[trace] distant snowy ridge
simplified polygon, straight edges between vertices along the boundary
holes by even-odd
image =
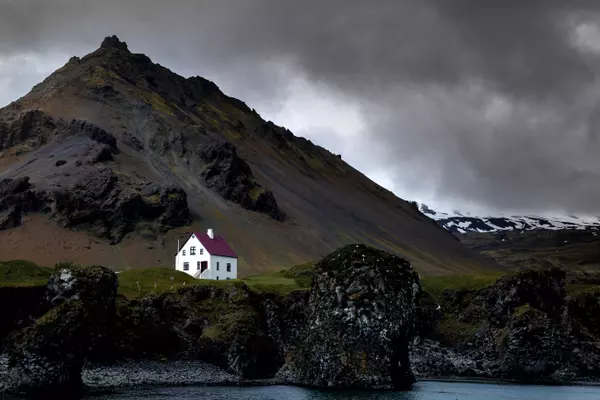
[[[478,232],[483,233],[505,231],[527,231],[540,229],[553,230],[575,229],[578,230],[600,230],[600,217],[554,216],[539,216],[535,215],[529,216],[476,216],[468,213],[464,214],[457,211],[450,213],[441,212],[433,210],[424,204],[418,204],[419,210],[425,215],[437,221],[440,226],[453,233],[457,233]]]

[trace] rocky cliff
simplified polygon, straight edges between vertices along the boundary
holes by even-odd
[[[109,365],[126,360],[201,360],[217,366],[242,380],[271,379],[276,382],[321,387],[352,387],[409,389],[414,380],[409,361],[409,344],[415,332],[415,318],[420,288],[418,276],[406,260],[364,245],[351,245],[334,252],[315,265],[313,288],[284,294],[268,290],[258,291],[239,281],[205,282],[132,300],[116,294],[117,275],[101,267],[83,268],[59,265],[47,284],[42,302],[47,308],[48,312],[30,313],[32,319],[15,321],[19,316],[7,315],[14,320],[3,321],[16,328],[4,340],[4,348],[9,356],[9,372],[4,382],[4,390],[25,394],[60,393],[78,394],[83,387],[81,377],[83,364]]]
[[[46,297],[44,301],[51,309],[40,317],[31,325],[11,333],[5,341],[4,348],[8,355],[8,373],[2,383],[9,392],[30,396],[52,398],[57,396],[66,397],[79,395],[82,388],[81,372],[89,353],[103,334],[105,327],[113,319],[117,284],[116,274],[103,267],[75,268],[69,265],[59,265],[46,286]]]
[[[347,247],[326,257],[316,265],[307,309],[305,336],[287,368],[291,370],[290,375],[292,381],[306,385],[325,387],[386,388],[407,389],[414,382],[407,350],[409,341],[414,333],[414,323],[417,312],[417,298],[421,290],[418,276],[406,260],[360,245]]]
[[[600,301],[600,292],[593,288],[568,295],[566,289],[566,272],[556,269],[542,271],[529,271],[500,279],[492,286],[479,290],[445,291],[437,301],[440,306],[439,324],[423,332],[414,342],[411,354],[415,375],[422,377],[468,377],[512,379],[530,382],[551,382],[572,380],[599,379],[597,363],[600,358],[600,342],[597,329],[595,311]]]

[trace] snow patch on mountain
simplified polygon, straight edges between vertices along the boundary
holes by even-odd
[[[480,232],[481,233],[505,231],[527,231],[540,229],[553,230],[575,229],[578,230],[600,230],[600,218],[594,216],[536,215],[521,216],[509,215],[484,216],[467,213],[463,213],[459,211],[447,212],[441,212],[432,209],[425,204],[417,204],[420,211],[425,215],[437,221],[438,224],[447,230],[454,233]]]

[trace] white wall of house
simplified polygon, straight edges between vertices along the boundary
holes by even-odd
[[[202,245],[200,241],[194,235],[184,244],[175,257],[175,269],[186,273],[196,278],[203,279],[224,280],[237,278],[237,258],[225,257],[224,256],[210,255],[206,249]],[[207,268],[203,273],[201,271],[202,262],[206,262]]]
[[[237,258],[226,257],[222,256],[213,255],[211,257],[211,261],[212,279],[217,279],[222,280],[233,279],[237,279]]]
[[[208,267],[210,267],[211,256],[202,245],[198,239],[194,236],[189,239],[177,253],[175,265],[175,269],[189,274],[191,276],[204,278],[207,274],[207,270],[204,271],[200,277],[200,267],[202,262],[206,262]]]

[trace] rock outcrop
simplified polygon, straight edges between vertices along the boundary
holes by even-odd
[[[142,231],[145,235],[156,236],[171,228],[187,224],[190,220],[186,194],[180,187],[147,181],[133,173],[115,170],[114,165],[109,163],[119,151],[115,136],[103,129],[86,121],[76,120],[66,121],[52,119],[40,111],[32,111],[15,118],[14,122],[3,132],[0,126],[0,140],[12,145],[28,143],[31,135],[41,140],[37,145],[53,142],[41,150],[20,168],[18,175],[0,180],[0,230],[10,229],[22,224],[22,215],[31,212],[45,212],[61,226],[71,228],[84,228],[101,237],[109,239],[112,244],[120,242],[124,235],[135,230]]]
[[[238,156],[235,146],[228,142],[219,141],[207,145],[199,151],[199,156],[206,164],[200,175],[205,184],[224,198],[239,204],[246,209],[264,213],[281,222],[285,219],[285,214],[279,207],[272,192],[268,191],[255,180],[250,167],[243,159]]]
[[[59,128],[54,120],[44,113],[38,110],[32,110],[22,113],[9,107],[0,113],[0,151],[16,145],[21,145],[26,144],[21,152],[27,149],[36,148],[46,143],[58,132]]]
[[[596,312],[600,303],[600,293],[596,291],[577,293],[568,296],[565,287],[565,272],[557,269],[543,271],[528,271],[500,279],[493,285],[484,289],[458,292],[446,290],[441,300],[444,327],[423,330],[410,349],[414,373],[419,377],[441,378],[446,377],[472,377],[514,379],[529,382],[541,382],[592,379],[600,379],[600,369],[594,363],[600,359],[600,344],[596,335],[598,331]],[[443,329],[460,329],[460,339],[444,338]]]
[[[8,338],[6,348],[9,358],[9,367],[4,386],[5,390],[12,393],[51,398],[57,396],[63,398],[79,394],[82,389],[81,371],[90,350],[101,336],[105,325],[109,324],[114,312],[117,284],[117,276],[111,271],[102,267],[81,268],[66,265],[58,266],[47,287],[47,301],[53,308],[41,317],[32,325],[16,332]]]
[[[36,211],[49,213],[50,218],[62,226],[72,228],[83,228],[101,237],[109,239],[112,244],[120,242],[124,235],[139,227],[150,235],[157,235],[171,228],[187,224],[189,220],[189,212],[186,193],[180,188],[170,185],[163,185],[147,182],[133,182],[114,173],[108,168],[91,170],[84,173],[70,185],[65,188],[38,189],[29,183],[29,176],[16,179],[7,179],[0,182],[0,229],[7,229],[20,225],[22,214]]]
[[[408,262],[396,256],[362,245],[351,245],[329,255],[316,265],[306,317],[305,337],[289,367],[291,378],[301,384],[320,387],[390,388],[409,389],[414,380],[410,367],[408,349],[417,312],[417,300],[420,290],[419,278]]]
[[[251,291],[245,283],[229,282],[223,286],[196,286],[128,302],[124,298],[118,302],[117,317],[106,338],[95,350],[92,359],[100,363],[107,363],[121,358],[138,359],[198,359],[210,362],[241,378],[268,378],[274,376],[283,361],[278,350],[279,344],[269,335],[269,325],[262,303],[262,296]]]

